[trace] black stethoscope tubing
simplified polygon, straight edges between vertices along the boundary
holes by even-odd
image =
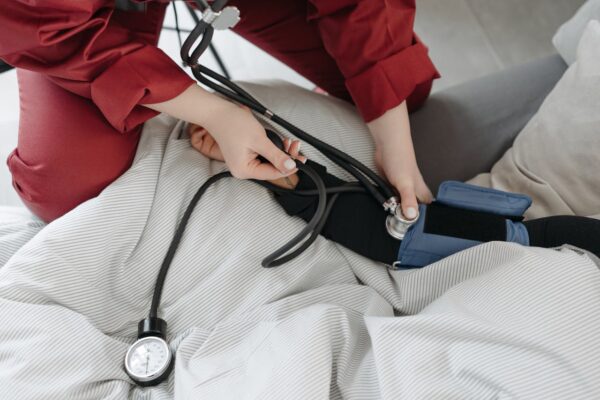
[[[315,214],[300,232],[286,244],[265,258],[262,262],[263,267],[277,267],[297,257],[313,243],[321,232],[338,197],[345,193],[369,192],[378,203],[391,213],[397,212],[397,200],[391,187],[380,177],[357,160],[341,151],[314,137],[270,111],[246,91],[226,78],[198,63],[199,56],[209,47],[214,31],[212,23],[226,4],[228,0],[214,0],[212,9],[205,0],[194,0],[203,12],[203,19],[192,13],[197,25],[182,45],[181,56],[186,65],[190,66],[196,79],[218,93],[264,116],[302,140],[310,144],[357,179],[358,182],[350,183],[335,187],[326,187],[321,177],[308,165],[296,160],[296,167],[315,183],[316,190],[294,190],[284,189],[265,181],[253,181],[276,193],[292,193],[298,196],[317,196],[318,200]],[[167,322],[158,317],[158,310],[167,274],[194,210],[201,198],[212,185],[221,180],[233,176],[228,170],[210,177],[195,193],[178,224],[156,279],[149,316],[138,323],[138,343],[150,336],[160,337],[164,342],[167,332]],[[155,385],[167,378],[172,369],[173,362],[171,357],[168,366],[156,377],[149,382],[129,371],[127,362],[128,352],[126,356],[125,365],[132,378],[141,385]],[[267,131],[269,137],[280,149],[284,146],[280,137],[273,132]],[[189,56],[189,52],[199,38],[199,44]],[[177,15],[176,16],[177,32],[180,33]],[[129,351],[135,347],[135,342]]]
[[[242,88],[209,68],[196,63],[191,66],[193,73],[197,80],[208,87],[240,104],[247,106],[252,110],[264,116],[302,140],[310,144],[357,179],[363,186],[375,199],[378,203],[383,205],[387,199],[394,197],[393,191],[384,180],[358,160],[313,136],[272,112]],[[226,87],[220,86],[206,77],[210,77]]]
[[[196,25],[183,44],[180,55],[184,63],[191,67],[194,77],[201,83],[232,100],[248,107],[252,110],[264,116],[290,132],[295,136],[313,146],[357,179],[371,193],[378,203],[383,205],[386,200],[396,196],[391,186],[375,173],[359,161],[347,154],[311,135],[270,111],[248,92],[227,78],[208,68],[199,64],[199,58],[209,46],[214,33],[214,28],[194,13],[193,15]],[[220,12],[225,6],[228,0],[216,0],[210,8],[204,0],[195,0],[202,10],[210,9],[214,12]],[[189,56],[190,51],[199,38],[200,43]],[[376,184],[371,183],[369,179]]]
[[[333,195],[328,204],[326,194],[328,190],[315,171],[296,160],[297,166],[312,179],[317,187],[316,190],[306,192],[316,193],[318,197],[317,207],[314,218],[293,238],[288,243],[265,258],[261,264],[265,267],[275,267],[286,263],[300,254],[309,247],[320,233],[338,195],[344,191],[356,191],[356,187],[349,187],[344,190],[342,186],[331,191]],[[228,170],[210,177],[198,190],[190,202],[180,221],[161,266],[157,276],[149,316],[152,319],[157,317],[164,284],[170,266],[176,253],[188,223],[197,204],[206,191],[215,183],[221,180],[232,176]],[[309,238],[293,252],[285,256],[282,256],[299,244],[310,233]],[[287,191],[269,183],[266,187],[273,186],[279,192]]]
[[[227,78],[208,68],[199,64],[198,59],[210,45],[214,32],[213,25],[198,17],[195,13],[190,13],[197,24],[182,45],[180,54],[184,63],[191,67],[193,74],[198,81],[222,95],[257,112],[311,145],[358,180],[360,185],[350,183],[339,187],[326,188],[320,177],[311,169],[296,160],[297,167],[304,172],[315,182],[316,190],[303,191],[282,189],[268,182],[254,181],[276,193],[291,192],[300,196],[319,196],[319,202],[314,216],[304,229],[288,243],[264,259],[262,263],[263,267],[272,267],[281,265],[303,252],[319,235],[335,202],[341,193],[368,191],[378,203],[383,205],[390,199],[394,198],[393,190],[383,179],[356,159],[313,136],[272,112],[244,89]],[[193,209],[209,186],[221,179],[232,176],[228,171],[211,177],[198,191],[183,216],[159,272],[152,308],[155,315],[166,275]],[[211,8],[205,0],[194,0],[203,12],[219,13],[226,5],[229,0],[215,0]],[[284,257],[279,258],[299,244],[308,234],[312,235],[293,252]],[[328,203],[325,199],[328,194],[333,195]],[[189,54],[195,43],[199,40],[197,47]],[[177,15],[176,17],[177,30],[179,31]]]
[[[212,25],[201,19],[194,13],[196,25],[182,46],[181,57],[185,64],[191,67],[193,74],[199,82],[228,98],[262,115],[293,134],[300,139],[307,142],[357,179],[358,183],[350,183],[340,186],[327,188],[318,174],[311,168],[296,160],[297,168],[302,171],[315,183],[316,190],[294,190],[284,189],[265,181],[253,181],[277,193],[292,193],[299,196],[318,196],[317,208],[311,221],[289,242],[265,258],[262,263],[263,267],[276,267],[294,259],[314,242],[322,230],[339,195],[346,193],[369,192],[378,203],[385,206],[386,202],[395,197],[393,190],[384,180],[356,159],[313,136],[273,113],[245,90],[225,77],[198,63],[198,59],[209,46],[214,33]],[[157,318],[163,287],[169,269],[195,207],[209,187],[222,179],[232,177],[231,172],[225,171],[211,177],[198,189],[184,213],[161,265],[156,281],[149,316],[151,320]],[[205,0],[194,0],[203,11],[219,12],[227,4],[227,0],[215,0],[211,8]],[[200,42],[190,56],[189,52],[199,38]],[[306,236],[310,237],[300,244]],[[327,195],[332,195],[328,202]],[[290,251],[295,248],[295,250],[286,255]]]

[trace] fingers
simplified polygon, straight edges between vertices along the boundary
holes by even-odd
[[[195,127],[197,128],[190,133],[190,138],[191,144],[195,149],[205,156],[211,159],[219,161],[224,161],[224,158],[218,144],[212,135],[210,135],[206,129],[199,127]]]
[[[283,141],[284,145],[284,151],[288,153],[289,155],[289,150],[292,143],[292,142],[289,138],[285,138]]]
[[[198,131],[203,129],[205,129],[200,126],[192,123],[189,123],[188,122],[186,131],[189,137],[192,137],[193,134]]]
[[[434,198],[432,193],[428,187],[422,179],[420,179],[417,184],[417,190],[416,188],[417,197],[420,202],[424,204],[429,204],[433,201],[433,197]]]
[[[271,181],[279,179],[286,176],[292,175],[296,170],[296,168],[290,172],[282,175],[282,173],[270,163],[261,163],[258,159],[254,159],[249,166],[250,177],[251,179],[266,180]]]
[[[300,154],[300,152],[301,142],[297,140],[292,141],[291,139],[284,139],[284,148],[287,153],[294,159],[298,160],[303,163],[306,163],[307,159],[306,157]]]
[[[218,144],[215,140],[211,135],[205,135],[202,145],[201,149],[201,153],[212,159],[220,161],[224,161],[224,158],[221,152]]]
[[[208,132],[205,129],[197,127],[189,133],[191,145],[197,150],[200,151],[200,149],[203,143],[204,139]]]
[[[430,204],[433,200],[433,196],[431,192],[420,175],[419,175],[414,184],[406,184],[397,186],[401,199],[402,212],[405,218],[412,220],[418,216],[418,206],[419,202],[423,204]]]
[[[296,162],[287,154],[278,148],[265,136],[263,141],[257,147],[257,152],[271,163],[280,173],[280,177],[289,175],[296,172]]]
[[[261,163],[257,160],[251,162],[250,166],[252,177],[253,179],[266,180],[274,180],[282,178],[284,176],[289,176],[297,172],[297,168],[295,160],[305,163],[307,159],[306,157],[300,154],[300,141],[288,139],[284,139],[284,148],[285,152],[281,152],[276,146],[274,146],[278,153],[282,153],[283,157],[279,154],[274,154],[275,162],[280,164],[283,159],[284,168],[287,168],[284,163],[290,158],[294,164],[293,169],[282,172],[281,169],[275,167],[275,165],[267,155],[262,153],[260,154],[270,162],[268,163]]]
[[[417,198],[414,187],[410,185],[407,185],[402,187],[398,188],[401,198],[401,202],[402,212],[405,218],[411,220],[415,219],[418,215],[418,205]]]

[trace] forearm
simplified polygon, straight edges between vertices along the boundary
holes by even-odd
[[[416,160],[412,141],[409,117],[406,100],[395,108],[389,110],[380,117],[372,121],[367,124],[377,148],[383,151],[391,146],[389,144],[391,140],[398,144],[399,148],[403,150],[402,157],[410,157],[416,164]]]
[[[403,213],[406,218],[412,219],[417,216],[418,201],[425,204],[431,203],[433,196],[425,183],[419,170],[412,140],[407,105],[406,101],[398,106],[389,110],[380,117],[367,124],[373,136],[376,145],[375,162],[381,172],[398,193]]]
[[[194,84],[177,96],[165,102],[143,105],[153,110],[167,114],[175,118],[183,120],[206,128],[210,130],[215,123],[218,123],[218,117],[226,114],[228,109],[235,106],[229,102],[207,91],[195,84]]]

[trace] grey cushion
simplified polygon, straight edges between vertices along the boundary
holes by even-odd
[[[600,20],[600,0],[588,0],[578,11],[574,17],[561,26],[554,37],[553,42],[556,48],[566,62],[570,65],[574,63],[576,59],[576,54],[579,42],[588,24],[592,20]]]
[[[534,199],[533,205],[525,215],[529,218],[537,218],[553,215],[568,215],[595,216],[600,214],[600,159],[597,154],[600,147],[600,65],[600,21],[591,21],[580,41],[576,61],[568,70],[545,101],[540,110],[519,135],[513,146],[493,168],[490,174],[479,176],[474,183],[498,189],[528,194]]]
[[[567,68],[566,64],[559,55],[555,54],[526,64],[513,67],[433,94],[423,108],[411,116],[413,139],[419,166],[424,177],[431,190],[435,192],[443,180],[467,180],[483,172],[489,172],[492,167],[512,145],[517,135],[535,114],[548,94],[560,79]]]

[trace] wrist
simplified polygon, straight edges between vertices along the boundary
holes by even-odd
[[[232,103],[212,93],[205,91],[204,97],[201,103],[202,105],[202,112],[198,113],[196,117],[198,119],[197,124],[205,128],[212,133],[217,133],[220,131],[217,127],[222,126],[224,119],[229,118],[240,109]]]
[[[383,115],[367,124],[377,148],[382,148],[392,141],[397,142],[402,142],[404,146],[409,145],[412,147],[412,143],[408,110],[405,101],[403,103],[394,108],[389,110]]]
[[[205,90],[198,85],[194,84],[173,99],[160,103],[144,105],[147,107],[159,112],[165,113],[174,117],[209,129],[216,126],[218,122],[234,108],[233,104],[212,93]]]

